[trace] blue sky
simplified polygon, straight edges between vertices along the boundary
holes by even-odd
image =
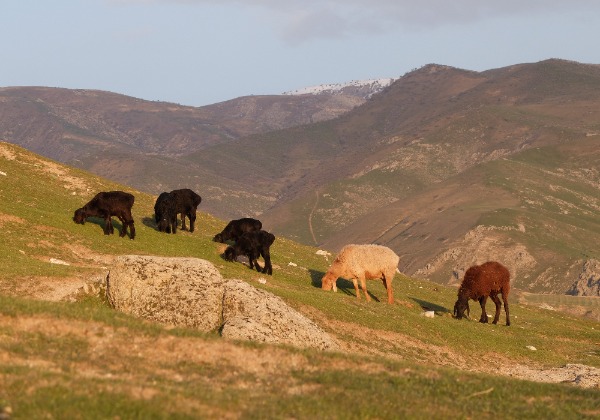
[[[200,106],[248,95],[274,94],[318,84],[377,78],[396,77],[430,62],[478,71],[555,57],[600,65],[600,0],[223,0],[0,0],[0,86],[46,86],[105,90],[145,99]]]

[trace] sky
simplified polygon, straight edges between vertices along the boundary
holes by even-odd
[[[596,0],[51,0],[0,0],[0,86],[42,86],[103,90],[149,100],[201,106],[249,95],[277,94],[314,85],[401,76],[414,69],[432,63],[479,71],[554,58],[600,65],[600,1]]]

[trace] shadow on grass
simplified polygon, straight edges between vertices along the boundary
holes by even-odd
[[[154,218],[152,217],[146,217],[142,218],[142,224],[153,229],[158,230],[157,225]]]
[[[142,224],[143,224],[147,227],[154,229],[154,230],[158,230],[158,228],[157,224],[155,220],[155,216],[154,215],[151,217],[143,217],[142,220]],[[176,230],[189,232],[189,224],[188,227],[187,225],[185,231],[182,227],[181,221],[179,217],[178,217],[176,222],[177,228],[178,229]]]
[[[105,226],[105,220],[102,218],[94,217],[90,217],[86,219],[86,223],[90,223],[95,224],[101,227],[103,232],[104,232]],[[122,231],[123,227],[119,220],[118,219],[112,218],[112,223],[115,235],[116,234],[120,234]]]
[[[325,273],[325,272],[319,270],[309,269],[309,271],[311,279],[311,283],[313,287],[317,288],[321,288],[322,284],[321,280]]]
[[[424,310],[428,311],[432,311],[446,313],[450,313],[451,311],[445,307],[441,306],[437,304],[413,297],[408,297],[411,299],[416,303]]]

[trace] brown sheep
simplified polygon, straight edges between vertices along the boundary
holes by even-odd
[[[336,282],[338,277],[342,277],[352,279],[356,292],[357,299],[360,299],[358,284],[359,279],[367,301],[371,300],[366,288],[366,279],[381,279],[385,288],[387,289],[388,303],[392,304],[394,302],[392,286],[392,281],[398,266],[399,258],[392,250],[384,246],[376,245],[346,245],[340,252],[322,279],[322,289],[337,291]]]
[[[508,295],[510,291],[510,274],[507,268],[495,261],[491,261],[483,264],[470,267],[465,273],[464,278],[458,291],[458,299],[455,304],[454,309],[454,314],[457,319],[465,317],[464,311],[470,314],[468,302],[471,299],[479,301],[482,311],[481,317],[479,322],[484,323],[488,323],[488,317],[485,307],[488,296],[492,299],[496,306],[496,310],[493,324],[497,324],[502,303],[498,297],[499,292],[502,294],[506,316],[506,325],[510,326]]]

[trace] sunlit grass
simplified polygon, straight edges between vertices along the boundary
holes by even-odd
[[[133,210],[138,234],[135,240],[103,235],[101,226],[93,221],[81,226],[72,222],[73,210],[88,201],[96,191],[125,188],[75,171],[91,189],[74,195],[60,179],[42,176],[34,166],[18,161],[0,161],[8,176],[0,186],[0,212],[3,240],[0,244],[3,267],[2,284],[6,291],[26,277],[66,277],[105,274],[110,268],[93,261],[93,255],[141,254],[203,258],[214,263],[225,278],[239,278],[279,296],[339,339],[359,348],[368,348],[383,335],[391,337],[381,350],[385,358],[353,352],[324,352],[243,342],[235,345],[267,360],[270,351],[283,352],[294,360],[307,360],[293,369],[264,376],[256,372],[241,372],[228,363],[209,364],[178,359],[176,355],[157,366],[135,352],[135,342],[151,343],[160,339],[184,340],[198,350],[212,343],[230,344],[214,333],[205,333],[185,328],[170,328],[113,311],[101,296],[87,296],[75,302],[45,302],[0,293],[0,390],[0,412],[9,405],[16,418],[228,418],[336,418],[471,417],[475,400],[479,416],[490,418],[501,412],[506,418],[570,418],[598,414],[598,392],[559,384],[549,385],[511,379],[506,377],[473,373],[432,363],[425,349],[434,349],[442,357],[462,356],[470,363],[496,354],[511,362],[540,367],[555,367],[574,362],[600,367],[600,354],[597,350],[599,323],[517,303],[515,295],[510,299],[512,326],[506,328],[503,310],[498,325],[478,324],[479,306],[471,302],[471,320],[457,321],[450,316],[456,297],[456,289],[396,274],[393,285],[396,303],[388,306],[382,282],[367,282],[373,301],[357,300],[351,281],[339,279],[337,293],[321,291],[319,281],[334,257],[317,255],[315,249],[278,237],[272,248],[273,277],[259,273],[238,262],[227,262],[219,256],[224,246],[211,239],[226,224],[199,209],[197,232],[157,233],[152,221],[154,197],[137,192]],[[99,358],[92,339],[111,336],[126,337],[127,349]],[[59,321],[71,326],[82,323],[90,327],[57,333],[51,325]],[[14,327],[17,320],[40,322],[48,328],[26,330]],[[70,262],[70,267],[48,263],[49,256]],[[433,319],[421,315],[426,310],[436,311]],[[490,301],[487,312],[494,314]]]

